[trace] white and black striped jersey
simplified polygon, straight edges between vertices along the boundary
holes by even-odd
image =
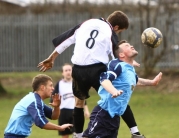
[[[56,85],[54,90],[52,94],[58,93],[59,95],[60,97],[61,95],[61,102],[60,109],[74,109],[75,103],[75,98],[73,94],[72,85],[72,80],[71,82],[67,82],[63,79],[59,81]]]
[[[98,19],[91,19],[86,21],[79,25],[78,25],[64,33],[54,39],[53,38],[53,43],[58,53],[61,54],[65,49],[73,44],[75,44],[74,51],[73,55],[71,59],[72,63],[78,65],[89,65],[98,63],[102,63],[107,64],[109,60],[108,54],[109,55],[110,53],[113,57],[113,48],[117,45],[118,41],[118,38],[112,27],[107,21],[102,18]]]

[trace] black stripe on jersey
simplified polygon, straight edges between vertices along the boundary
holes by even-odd
[[[112,48],[113,52],[114,57],[115,56],[114,52],[115,50],[114,51],[115,47],[119,46],[118,45],[118,41],[119,43],[118,37],[114,31],[112,29],[112,37],[111,35],[112,46],[113,50]],[[115,57],[115,58],[119,58],[117,57]]]
[[[28,113],[31,115],[34,121],[35,125],[41,128],[43,128],[44,125],[49,122],[46,118],[44,113],[44,109],[43,109],[44,107],[42,101],[40,97],[37,93],[34,93],[35,99],[35,101],[30,104],[27,108]]]
[[[111,25],[111,24],[104,19],[102,18],[99,19],[107,23],[108,23],[108,24],[110,27],[112,31],[111,42],[112,40],[112,46],[113,54],[115,57],[114,50],[116,46],[117,46],[119,41],[118,38],[117,34],[116,34]],[[117,58],[116,56],[115,58]]]
[[[99,19],[105,22],[110,26],[111,30],[113,30],[113,28],[111,24],[103,18],[101,16]]]
[[[82,25],[80,24],[78,25],[77,25],[74,27],[63,33],[52,40],[53,45],[56,47],[64,41],[73,35],[76,30],[77,29]]]

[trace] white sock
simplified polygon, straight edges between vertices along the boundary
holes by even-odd
[[[82,137],[82,134],[84,133],[75,133],[77,137]]]
[[[131,128],[130,129],[131,133],[133,134],[137,132],[139,132],[138,127],[136,126]]]

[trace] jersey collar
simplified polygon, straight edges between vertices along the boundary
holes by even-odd
[[[111,30],[113,30],[113,28],[111,24],[106,20],[104,18],[100,17],[99,19],[107,23],[108,23],[109,27],[110,25]]]

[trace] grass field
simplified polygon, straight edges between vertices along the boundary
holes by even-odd
[[[152,88],[153,89],[136,88],[136,89],[131,98],[130,105],[133,111],[138,124],[139,130],[144,133],[147,138],[179,138],[179,133],[178,129],[179,121],[179,110],[178,112],[179,102],[178,98],[179,96],[179,92],[167,93],[163,93],[160,91],[156,91]],[[8,91],[11,96],[4,96],[0,98],[0,134],[2,138],[3,136],[4,130],[6,126],[12,110],[14,106],[24,95],[30,91],[30,83],[33,76],[38,73],[13,73],[11,74],[0,74],[0,77],[4,86]],[[32,130],[32,135],[28,138],[58,138],[57,131],[43,130],[33,125]],[[118,138],[130,138],[130,134],[129,130],[121,118],[120,128]],[[91,112],[96,103],[99,98],[97,94],[91,88],[91,96],[88,100],[88,105]],[[53,77],[58,75],[58,73],[48,73]],[[86,120],[85,129],[89,120]],[[58,80],[57,76],[54,80]],[[44,102],[48,103],[48,99]],[[57,121],[53,121],[51,122],[57,123]]]

